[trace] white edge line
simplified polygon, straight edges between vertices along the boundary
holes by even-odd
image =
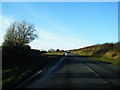
[[[18,86],[15,88],[18,88],[25,84],[26,83],[34,77],[42,72],[44,70],[41,70],[39,71],[31,77]],[[61,58],[59,62],[56,64],[54,65],[58,65],[64,58]],[[45,67],[44,69],[46,69]]]
[[[41,70],[39,71],[28,79],[18,86],[15,88],[18,88],[25,84],[26,83],[34,77],[42,72],[44,70]]]

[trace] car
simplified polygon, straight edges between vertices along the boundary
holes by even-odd
[[[67,51],[65,52],[65,56],[70,56],[71,54],[71,52]]]

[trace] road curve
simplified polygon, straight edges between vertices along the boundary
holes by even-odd
[[[101,62],[96,61],[92,60],[87,59],[89,58],[83,57],[64,57],[51,68],[48,71],[44,76],[36,80],[30,82],[23,87],[21,88],[119,88],[119,80],[118,67]]]

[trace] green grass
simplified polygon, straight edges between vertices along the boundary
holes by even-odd
[[[99,57],[90,57],[90,59],[101,61],[102,61],[113,64],[113,65],[118,66],[120,67],[119,60],[109,58]]]
[[[13,80],[17,80],[22,77],[23,77],[23,73],[25,75],[26,74],[22,69],[22,72],[17,70],[9,69],[5,69],[7,70],[2,70],[3,79],[2,80],[2,85],[3,85],[12,81]],[[18,76],[20,77],[17,77]]]
[[[56,62],[60,59],[60,57],[54,56],[50,54],[49,54],[50,56],[45,55],[41,56],[37,56],[32,58],[32,60],[36,60],[38,61],[23,63],[25,62],[18,63],[14,63],[14,64],[10,62],[4,62],[4,67],[2,71],[2,77],[3,75],[2,79],[2,83],[3,87],[16,87],[16,86],[24,81],[33,75],[38,71],[49,65],[50,65]],[[62,55],[61,54],[57,54],[58,55]],[[55,56],[56,54],[54,53]]]
[[[34,67],[38,64],[36,63],[32,63],[34,64],[29,64],[23,65],[25,64],[21,65],[17,65],[14,67],[19,67],[19,69],[17,70],[13,68],[9,68],[5,69],[2,70],[2,77],[3,75],[2,80],[2,85],[6,85],[6,84],[14,82],[18,82],[19,81],[31,72],[34,70],[31,70],[35,68]]]
[[[85,52],[81,51],[70,51],[74,54],[79,55],[90,56],[91,54],[91,52],[83,51]]]
[[[63,52],[56,52],[52,53],[45,53],[45,55],[63,55],[65,53]]]
[[[3,70],[2,73],[5,74],[3,73],[8,73],[12,71],[11,69],[6,69],[8,70]]]
[[[3,80],[2,79],[2,84],[8,83],[9,82],[14,79],[15,76],[10,76],[12,77],[7,78]]]

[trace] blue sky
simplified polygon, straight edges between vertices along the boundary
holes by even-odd
[[[2,14],[1,18],[3,22],[2,24],[0,34],[2,39],[5,33],[8,26],[13,22],[17,20],[18,21],[25,20],[29,22],[34,23],[37,30],[37,33],[40,37],[29,44],[32,48],[38,49],[42,49],[47,50],[51,48],[67,49],[71,49],[75,48],[75,49],[79,48],[96,44],[101,44],[107,42],[117,42],[118,40],[118,3],[116,2],[23,2],[9,2],[7,3],[3,2],[2,5]],[[1,40],[0,44],[3,40],[1,39]]]

